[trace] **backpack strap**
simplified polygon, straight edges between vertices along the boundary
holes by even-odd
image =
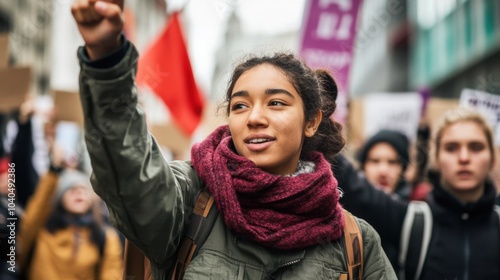
[[[174,280],[182,279],[185,271],[192,260],[208,237],[217,219],[219,212],[214,202],[213,196],[207,191],[203,190],[197,197],[187,230],[184,237],[183,237],[174,267],[171,279]]]
[[[219,212],[214,201],[214,199],[210,193],[206,191],[202,191],[197,197],[192,214],[189,221],[185,234],[181,238],[180,244],[178,248],[178,252],[174,267],[165,279],[182,279],[185,271],[187,267],[209,235],[217,219]],[[123,280],[152,280],[151,265],[149,259],[143,254],[141,250],[128,240],[126,240],[125,247],[125,255]]]
[[[411,201],[408,206],[407,212],[403,224],[399,254],[399,262],[400,268],[399,275],[400,279],[412,279],[419,280],[427,254],[429,244],[431,238],[433,221],[431,209],[427,203],[422,201]]]
[[[500,206],[499,206],[495,204],[494,206],[494,210],[497,214],[499,219],[499,226],[500,224]]]
[[[142,251],[131,242],[126,238],[124,249],[124,267],[123,280],[148,280],[152,279],[152,277],[149,260],[142,252]]]
[[[348,268],[348,272],[349,280],[359,280],[363,279],[364,263],[363,244],[363,240],[361,232],[358,223],[356,219],[351,213],[344,209],[343,210],[345,220],[344,233],[344,237],[346,248],[348,263],[347,261]]]

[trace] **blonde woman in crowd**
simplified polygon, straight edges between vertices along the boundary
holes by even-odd
[[[399,275],[401,279],[455,279],[459,280],[486,279],[500,279],[500,220],[494,206],[496,193],[495,187],[487,176],[494,166],[495,158],[492,131],[483,117],[479,113],[461,108],[449,112],[437,123],[433,139],[434,151],[433,158],[435,166],[429,175],[433,188],[425,204],[430,207],[432,226],[427,252],[421,255],[424,261],[419,271],[417,263],[405,263]],[[345,192],[342,202],[345,208],[367,220],[379,233],[383,242],[392,244],[398,249],[402,248],[401,235],[409,204],[395,199],[374,187],[350,165],[345,158],[338,156],[334,171]],[[409,248],[409,250],[419,250],[422,248]]]

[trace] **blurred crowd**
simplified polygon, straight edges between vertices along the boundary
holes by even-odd
[[[119,279],[122,273],[122,250],[124,239],[109,223],[107,208],[100,198],[92,191],[89,179],[89,171],[85,164],[83,141],[80,134],[62,133],[63,136],[56,136],[65,124],[57,124],[54,107],[44,111],[43,106],[35,106],[35,98],[29,98],[16,110],[1,114],[0,177],[0,187],[1,201],[0,205],[1,237],[1,261],[0,279],[39,279],[36,275],[46,275],[45,279],[70,279],[63,276],[77,273],[83,279]],[[75,146],[68,148],[63,139],[76,137]],[[14,254],[10,251],[15,248]]]

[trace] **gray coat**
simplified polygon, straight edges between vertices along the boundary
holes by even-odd
[[[82,60],[83,51],[79,52],[81,63],[80,90],[85,119],[85,138],[93,169],[91,180],[95,191],[107,204],[112,222],[128,239],[136,244],[151,259],[154,279],[162,279],[172,264],[172,260],[191,213],[196,196],[202,187],[202,182],[190,163],[185,161],[166,161],[153,137],[148,132],[143,112],[137,105],[137,90],[134,83],[138,54],[134,47],[130,46],[124,58],[116,65],[107,69],[92,68]],[[187,269],[184,279],[328,279],[337,279],[347,271],[342,239],[296,251],[280,251],[263,247],[256,243],[240,238],[225,227],[220,217],[208,238]],[[381,247],[378,234],[364,220],[359,220],[364,242],[364,279],[397,279]]]

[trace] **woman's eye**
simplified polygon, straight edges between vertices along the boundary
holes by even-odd
[[[245,105],[240,103],[237,103],[231,106],[231,110],[233,111],[245,108]]]
[[[281,106],[285,105],[285,103],[281,101],[277,100],[274,100],[270,102],[269,105],[272,106]]]
[[[473,143],[471,144],[470,145],[470,149],[473,151],[481,151],[486,147],[481,143]]]
[[[389,160],[389,165],[394,165],[392,166],[396,165],[400,165],[402,164],[400,160]]]
[[[446,145],[444,148],[445,151],[450,152],[456,151],[459,148],[455,145]]]

